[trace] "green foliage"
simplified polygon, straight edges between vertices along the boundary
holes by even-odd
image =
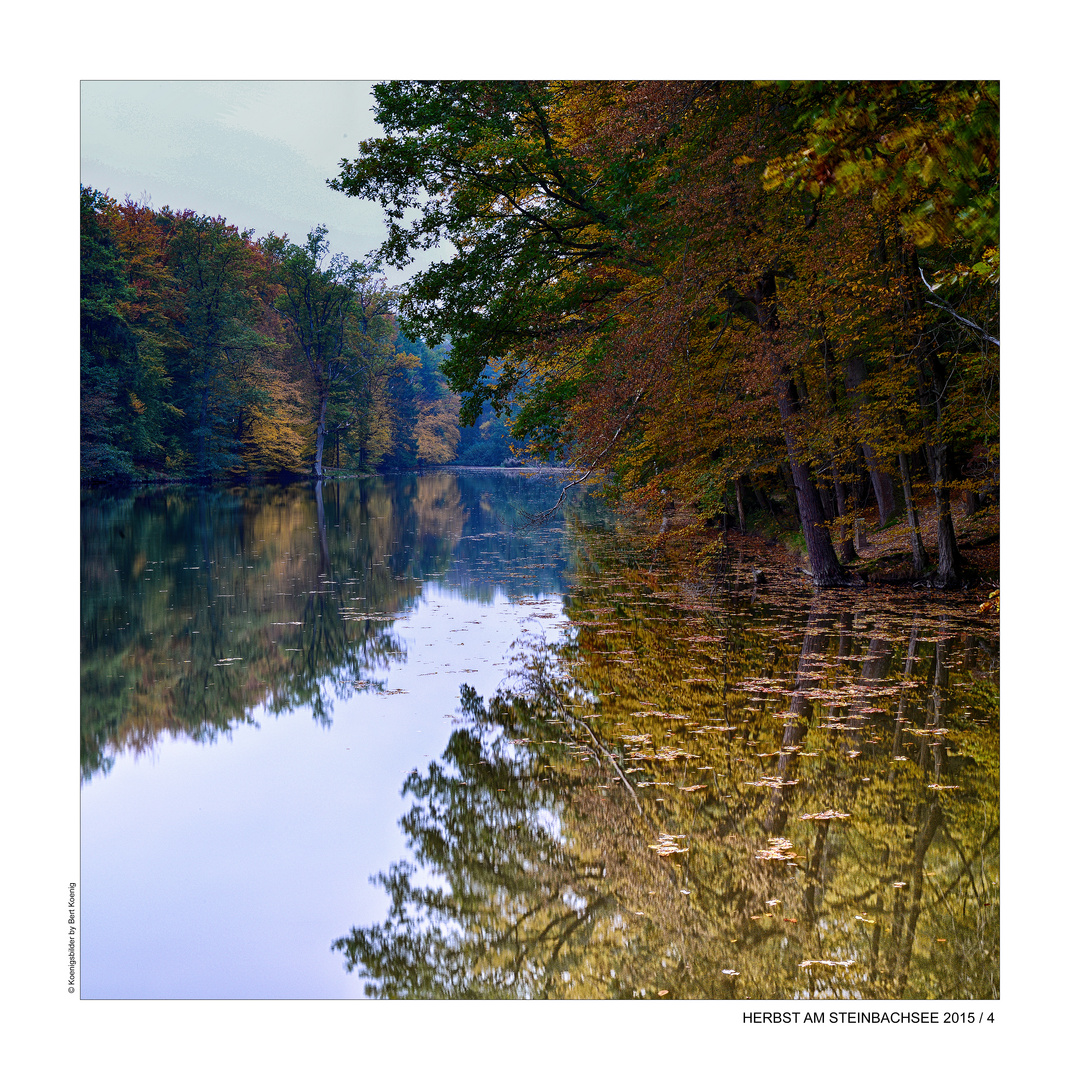
[[[219,218],[116,202],[86,187],[81,192],[82,287],[81,298],[82,474],[87,482],[179,477],[206,480],[235,476],[318,472],[328,447],[336,469],[370,470],[379,466],[414,467],[418,460],[418,425],[422,424],[429,459],[450,461],[457,445],[456,403],[437,368],[443,352],[419,346],[420,359],[397,354],[396,296],[374,266],[331,255],[325,227],[316,227],[301,246],[272,234],[259,242]]]
[[[486,400],[501,404],[515,387],[519,373],[510,361],[489,380],[484,375],[491,359],[506,359],[516,346],[568,318],[577,319],[582,295],[573,272],[613,252],[611,243],[596,234],[596,227],[613,221],[613,198],[604,205],[590,194],[593,179],[560,141],[551,108],[556,91],[532,82],[395,82],[376,86],[376,118],[388,135],[362,144],[360,159],[344,162],[332,186],[351,195],[378,200],[385,210],[388,237],[380,249],[383,257],[398,268],[409,264],[413,251],[427,249],[447,238],[454,243],[458,255],[415,275],[402,301],[402,323],[409,336],[423,337],[431,347],[448,337],[453,344],[443,367],[454,391],[464,392],[462,422],[473,423]]]
[[[895,203],[907,234],[921,247],[936,244],[948,245],[958,237],[976,254],[997,246],[999,229],[999,85],[995,82],[973,82],[844,82],[787,84],[786,97],[799,113],[794,129],[805,146],[787,156],[770,162],[763,174],[767,188],[794,183],[815,198],[828,191],[848,195],[870,190],[879,208]],[[989,264],[980,261],[981,272],[989,272]]]
[[[485,404],[476,424],[462,428],[457,460],[459,464],[470,466],[499,466],[512,456],[514,450],[506,418],[497,414],[489,403]]]
[[[127,278],[125,263],[108,226],[108,220],[115,217],[115,207],[105,196],[87,187],[80,188],[80,244],[81,266],[80,289],[81,468],[85,474],[107,478],[128,477],[135,473],[133,454],[140,440],[133,429],[140,419],[132,398],[137,386],[141,389],[139,343],[123,315],[122,307],[136,295]]]
[[[343,162],[333,188],[382,203],[388,234],[381,254],[398,265],[448,239],[455,253],[414,276],[401,297],[407,333],[453,344],[443,367],[469,425],[489,402],[500,415],[513,409],[513,435],[588,470],[606,466],[627,499],[658,515],[674,500],[709,520],[739,484],[770,485],[783,474],[794,497],[815,580],[831,585],[844,579],[831,544],[847,535],[871,491],[887,517],[899,454],[925,449],[926,472],[916,477],[939,507],[939,577],[956,580],[948,460],[997,443],[997,86],[991,83],[394,82],[376,88],[377,116],[387,135],[361,145],[359,158]]]

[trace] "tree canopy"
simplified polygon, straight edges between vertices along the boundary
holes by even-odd
[[[400,332],[397,293],[388,287],[378,264],[331,254],[326,227],[315,226],[301,245],[272,233],[260,240],[217,217],[115,200],[86,186],[81,191],[81,300],[82,473],[86,483],[171,478],[210,480],[283,474],[298,475],[446,463],[454,459],[459,441],[458,402],[437,367],[443,351],[409,339]]]
[[[376,86],[376,116],[386,135],[361,144],[358,158],[343,161],[333,188],[383,205],[387,232],[380,256],[401,268],[416,254],[448,241],[454,253],[414,275],[400,299],[403,328],[416,337],[452,343],[444,368],[469,422],[489,403],[499,414],[514,410],[514,432],[537,452],[564,455],[585,473],[603,464],[623,494],[660,518],[674,501],[693,508],[702,522],[714,519],[748,491],[781,487],[799,518],[815,581],[833,585],[847,577],[833,545],[844,541],[871,489],[883,522],[895,511],[894,490],[902,488],[910,519],[920,492],[932,492],[938,521],[938,581],[951,584],[959,574],[950,495],[985,496],[993,486],[997,457],[998,91],[995,83],[495,82],[391,82]]]

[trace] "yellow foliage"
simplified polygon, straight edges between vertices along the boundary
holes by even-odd
[[[445,464],[455,459],[460,436],[458,418],[460,407],[460,398],[455,395],[424,406],[418,416],[416,430],[419,462],[430,464]]]

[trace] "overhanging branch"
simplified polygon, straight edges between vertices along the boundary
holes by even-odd
[[[958,314],[952,307],[942,300],[941,302],[927,301],[930,305],[945,311],[961,323],[976,331],[983,339],[1000,347],[999,339],[989,334],[975,323]],[[933,288],[926,279],[923,269],[919,266],[919,272],[924,284],[931,293],[936,296]]]

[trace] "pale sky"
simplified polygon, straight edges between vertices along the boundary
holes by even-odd
[[[324,181],[337,174],[342,157],[355,157],[359,141],[382,134],[372,115],[371,83],[356,81],[85,81],[81,83],[81,180],[121,201],[128,195],[152,205],[225,217],[230,223],[264,236],[270,230],[301,243],[309,230],[319,222],[328,226],[330,246],[357,260],[376,247],[384,237],[380,207],[331,190]],[[395,285],[408,274],[389,268],[387,278]]]

